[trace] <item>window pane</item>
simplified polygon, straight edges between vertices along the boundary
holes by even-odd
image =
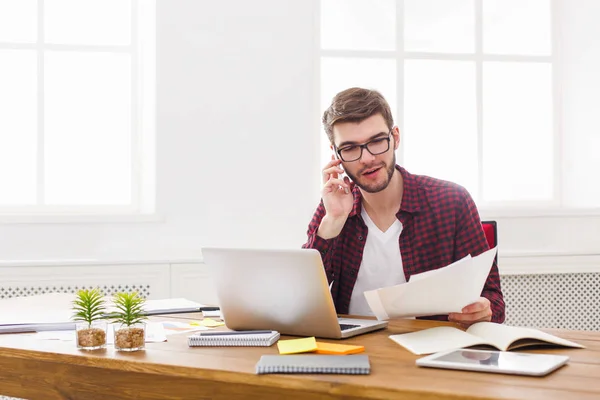
[[[0,50],[0,205],[19,205],[34,204],[36,200],[36,179],[37,159],[36,154],[37,134],[37,59],[35,51],[25,50]]]
[[[405,62],[405,99],[404,132],[401,132],[401,143],[403,143],[405,165],[409,171],[455,182],[465,186],[476,199],[478,190],[478,151],[475,79],[475,63],[460,61],[410,60]]]
[[[37,38],[37,0],[0,0],[0,42],[15,42],[26,43],[36,42]]]
[[[562,184],[561,189],[563,206],[578,208],[600,208],[600,180],[597,175],[600,170],[600,119],[598,113],[600,106],[600,48],[597,44],[597,38],[590,34],[587,28],[596,23],[596,33],[600,28],[595,16],[600,12],[600,2],[597,2],[595,8],[596,12],[592,13],[585,9],[570,10],[569,23],[579,26],[566,36],[561,57],[561,129],[563,133],[560,144],[562,155]]]
[[[475,25],[474,4],[473,0],[404,0],[404,14],[405,26],[404,30],[405,50],[419,52],[470,53],[474,52]]]
[[[321,0],[321,45],[323,49],[375,50],[395,50],[395,35],[396,15],[395,0],[366,1],[362,0]]]
[[[46,107],[45,130],[45,145],[46,199],[48,204],[129,204],[131,200],[131,99],[130,56],[126,54],[57,52],[48,52],[46,56],[45,97]]]
[[[130,44],[130,38],[131,0],[45,0],[44,10],[45,14],[45,38],[47,43],[62,44],[113,45],[125,45]]]
[[[394,116],[397,108],[396,93],[396,61],[387,59],[365,59],[343,58],[322,58],[321,69],[321,111],[323,112],[331,103],[332,98],[340,91],[353,87],[361,87],[378,90],[386,99],[389,103]],[[322,166],[331,159],[332,152],[329,148],[329,142],[323,130],[321,138],[322,144]]]
[[[484,201],[549,201],[553,199],[553,181],[554,173],[553,150],[553,131],[551,69],[550,64],[530,63],[486,62],[483,67],[483,182]]]
[[[483,0],[483,49],[485,53],[533,55],[551,55],[551,25],[550,0]]]

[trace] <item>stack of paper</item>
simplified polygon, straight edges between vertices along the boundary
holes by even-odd
[[[71,293],[50,293],[41,295],[4,299],[0,300],[0,333],[14,333],[19,332],[42,331],[73,330],[75,325],[71,318],[73,314],[73,301],[76,295]],[[205,305],[180,298],[173,299],[147,300],[144,307],[146,314],[151,315],[165,314],[181,312],[195,312]],[[115,311],[111,296],[106,296],[107,314]]]
[[[367,301],[375,316],[380,320],[398,317],[410,317],[446,314],[453,312],[460,312],[463,308],[479,299],[497,252],[496,247],[474,257],[468,256],[448,266],[438,269],[411,276],[407,283],[375,290],[364,292]]]

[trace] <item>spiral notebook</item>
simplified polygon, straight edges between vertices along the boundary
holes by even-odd
[[[280,333],[276,331],[271,331],[262,333],[247,333],[229,332],[230,331],[220,334],[211,331],[210,334],[200,333],[188,336],[188,346],[192,347],[203,346],[239,346],[262,347],[267,347],[272,345],[277,342],[280,336]]]
[[[362,355],[263,355],[256,365],[256,374],[285,373],[328,374],[370,374],[370,365],[368,355],[360,354]]]

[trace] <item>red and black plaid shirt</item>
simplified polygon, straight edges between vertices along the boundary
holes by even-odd
[[[467,190],[457,184],[424,176],[410,174],[403,168],[396,166],[403,178],[403,196],[399,211],[396,216],[403,226],[399,242],[405,276],[408,282],[411,275],[444,267],[468,255],[475,256],[489,249],[476,206]],[[341,314],[348,314],[351,296],[361,263],[368,230],[361,216],[361,193],[356,185],[352,189],[354,200],[353,208],[340,234],[336,238],[325,240],[316,235],[321,221],[325,214],[325,209],[321,201],[310,223],[308,231],[308,240],[302,247],[320,250],[329,282],[333,281],[332,294],[337,312]],[[505,307],[496,262],[494,262],[482,293],[491,303],[492,321],[500,323],[505,320]],[[448,315],[427,316],[422,319],[447,320]]]

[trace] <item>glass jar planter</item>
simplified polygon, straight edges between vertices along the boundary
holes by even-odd
[[[142,323],[133,324],[129,326],[122,324],[115,324],[114,329],[114,346],[116,350],[130,352],[144,350],[145,346],[146,328],[146,324],[142,322]]]
[[[85,350],[94,350],[106,348],[107,338],[107,321],[95,321],[90,324],[86,322],[76,322],[76,341],[78,349]]]

